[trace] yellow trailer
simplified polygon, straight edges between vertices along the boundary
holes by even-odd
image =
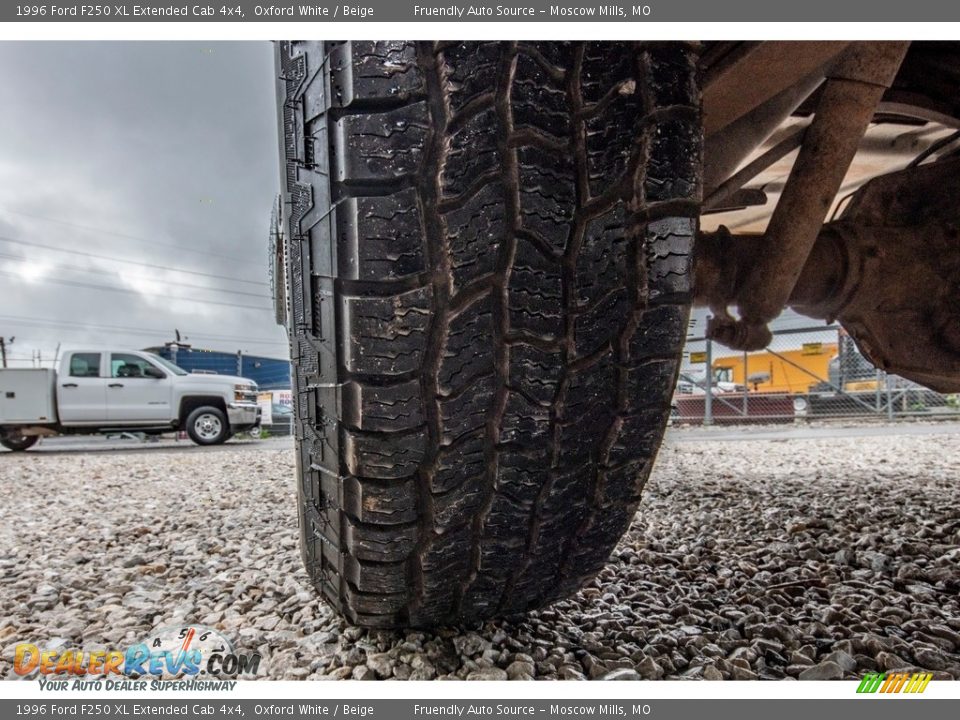
[[[838,355],[837,343],[817,343],[805,343],[801,348],[781,351],[767,351],[732,355],[715,358],[712,365],[715,378],[720,381],[746,385],[750,391],[782,393],[807,393],[817,384],[828,381],[830,361]]]

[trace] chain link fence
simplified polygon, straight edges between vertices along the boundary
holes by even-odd
[[[705,424],[780,423],[838,418],[895,420],[901,418],[960,418],[960,396],[937,393],[911,381],[875,368],[858,350],[852,339],[838,326],[818,326],[775,331],[771,343],[762,351],[746,353],[731,350],[704,337],[688,337],[680,374],[673,400],[673,419],[675,423]]]

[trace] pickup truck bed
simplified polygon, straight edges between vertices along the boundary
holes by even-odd
[[[12,368],[0,370],[0,424],[54,424],[57,420],[55,404],[55,387],[56,375],[53,369]]]

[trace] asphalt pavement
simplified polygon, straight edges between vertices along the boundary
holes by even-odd
[[[177,439],[172,436],[141,439],[136,437],[118,436],[80,435],[45,438],[27,452],[31,454],[78,454],[101,453],[142,453],[179,451],[186,452],[209,452],[215,450],[236,450],[281,449],[288,446],[292,449],[293,441],[291,437],[273,437],[262,439],[255,439],[246,434],[230,439],[224,446],[198,446],[188,439]],[[10,452],[0,446],[0,453]]]
[[[699,427],[672,427],[667,430],[666,442],[725,441],[776,441],[866,437],[892,437],[943,435],[960,435],[960,422],[927,422],[904,421],[895,423],[844,424],[836,423],[810,424],[802,423],[779,425],[750,425]]]
[[[693,426],[673,426],[667,429],[665,443],[697,442],[818,440],[836,438],[906,437],[939,435],[948,436],[960,436],[960,422],[929,422],[903,421],[894,423],[845,424],[840,422],[813,424],[799,423],[781,425]],[[144,439],[121,436],[89,436],[77,435],[42,439],[29,453],[94,453],[117,452],[149,452],[179,450],[197,452],[209,451],[214,448],[197,446],[188,439],[177,439],[171,435]],[[220,449],[230,450],[281,449],[294,446],[290,436],[256,439],[244,434],[231,440]],[[8,451],[0,447],[0,453]]]

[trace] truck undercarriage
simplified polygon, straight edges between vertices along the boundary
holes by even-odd
[[[735,218],[737,208],[767,205],[768,197],[755,178],[790,153],[797,156],[762,233],[743,234],[721,227],[699,237],[695,303],[710,307],[714,315],[707,334],[733,349],[754,350],[767,346],[770,336],[766,325],[787,306],[812,317],[840,321],[875,366],[945,392],[960,391],[960,248],[956,202],[960,165],[953,154],[957,149],[957,45],[949,43],[771,43],[717,44],[704,52],[704,212]],[[903,168],[881,163],[879,176],[838,199],[841,186],[864,177],[847,178],[870,125],[879,124],[925,129],[926,139]],[[739,312],[735,320],[727,310],[733,305]]]

